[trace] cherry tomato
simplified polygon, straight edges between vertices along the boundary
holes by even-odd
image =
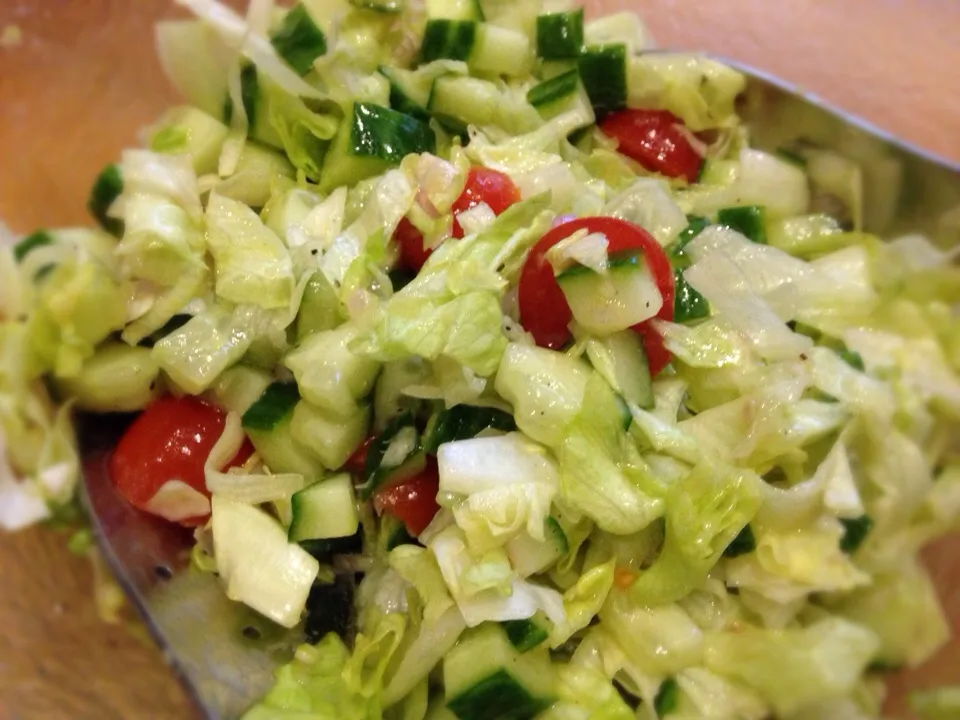
[[[608,239],[608,250],[611,254],[634,249],[640,249],[663,298],[663,305],[655,319],[673,320],[674,278],[669,260],[660,244],[642,228],[620,219],[607,217],[591,217],[578,219],[555,226],[544,235],[531,250],[521,271],[518,288],[518,298],[521,323],[533,336],[538,345],[553,349],[561,348],[570,338],[569,324],[572,319],[570,308],[555,278],[553,268],[545,257],[546,251],[578,230],[603,233]],[[658,334],[647,320],[631,328],[642,336],[647,354],[651,374],[656,375],[670,362],[670,355]]]
[[[451,237],[463,238],[463,230],[456,218],[456,214],[463,212],[483,202],[487,204],[495,214],[499,215],[509,207],[521,199],[520,191],[508,176],[497,171],[479,167],[474,167],[469,170],[464,189],[454,202],[451,208],[454,217]],[[400,245],[400,253],[403,264],[411,270],[419,271],[433,250],[424,248],[422,234],[404,217],[400,222],[394,234],[394,238]]]
[[[694,148],[679,126],[683,123],[669,111],[653,110],[625,109],[607,115],[599,124],[601,131],[619,142],[618,151],[638,162],[649,171],[660,173],[669,177],[682,177],[691,183],[695,182],[699,174],[703,159]]]
[[[113,451],[109,461],[109,473],[112,481],[122,496],[135,507],[144,510],[157,491],[169,480],[178,479],[209,498],[205,483],[204,465],[211,450],[223,432],[226,415],[220,408],[189,396],[177,398],[167,395],[150,404],[128,428]],[[242,465],[254,450],[246,441],[241,449],[227,467]],[[180,522],[185,525],[200,525],[206,518],[191,518]]]
[[[374,440],[376,436],[368,436],[357,448],[344,464],[343,468],[348,472],[355,475],[362,475],[366,469],[366,456],[370,445]]]
[[[439,480],[437,464],[435,458],[429,458],[425,469],[417,475],[396,485],[379,489],[373,495],[374,508],[379,514],[388,513],[404,522],[408,533],[413,537],[418,537],[433,519],[439,509],[436,498],[439,488]]]

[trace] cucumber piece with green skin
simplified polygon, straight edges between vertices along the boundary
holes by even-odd
[[[299,543],[301,547],[322,563],[330,563],[335,555],[356,554],[362,553],[363,547],[363,532],[361,527],[354,535],[343,537],[304,540]]]
[[[22,239],[14,246],[13,251],[14,258],[19,264],[33,250],[37,248],[53,244],[55,242],[53,236],[45,230],[38,230]]]
[[[418,77],[417,71],[409,70],[387,66],[382,66],[377,70],[388,79],[390,86],[389,102],[392,109],[421,120],[427,120],[429,116],[427,105],[433,80],[423,83],[422,76]]]
[[[607,273],[601,274],[583,266],[574,266],[557,275],[557,281],[567,300],[574,318],[587,331],[600,335],[606,335],[626,329],[657,315],[663,305],[663,299],[641,253],[632,253],[609,259]]]
[[[290,417],[300,399],[299,391],[295,383],[275,382],[268,386],[256,402],[251,405],[242,416],[242,427],[247,431],[272,431],[286,419]]]
[[[305,401],[300,401],[294,409],[291,424],[291,433],[300,444],[309,449],[318,457],[323,466],[329,469],[340,469],[366,436],[370,418],[369,408],[363,407],[350,417],[342,418],[332,414]]]
[[[686,260],[683,255],[684,248],[707,227],[710,225],[710,220],[702,216],[692,215],[687,215],[688,226],[680,232],[676,240],[668,247],[668,254],[675,262],[675,264],[683,264]]]
[[[391,109],[370,103],[356,103],[341,124],[324,159],[320,184],[322,191],[328,192],[342,185],[351,186],[360,181],[381,173],[391,166],[398,165],[405,156],[413,153],[434,152],[436,140],[433,130],[422,121]]]
[[[718,211],[717,216],[718,224],[727,226],[745,236],[753,242],[760,244],[767,244],[765,225],[765,209],[761,206],[741,206],[724,208]]]
[[[524,653],[534,649],[547,640],[550,634],[551,624],[541,611],[529,619],[515,620],[500,622],[510,642],[519,652]]]
[[[466,60],[472,72],[484,74],[520,77],[528,75],[531,70],[534,57],[529,40],[524,33],[490,24],[482,23],[477,26],[472,47]]]
[[[111,234],[118,237],[122,236],[124,226],[123,221],[108,215],[108,211],[113,203],[122,194],[124,185],[122,176],[119,166],[115,164],[109,164],[98,175],[91,189],[87,205],[88,210],[102,228]]]
[[[421,359],[414,356],[386,363],[376,383],[374,391],[374,422],[376,431],[382,431],[396,418],[405,414],[416,415],[423,402],[421,399],[405,395],[403,391],[410,386],[426,382],[430,375],[430,367]]]
[[[255,404],[271,384],[272,380],[271,376],[263,370],[245,365],[234,365],[219,376],[213,387],[214,393],[220,405],[229,411],[244,414],[251,406]]]
[[[536,540],[525,532],[510,539],[506,544],[504,548],[515,572],[522,578],[526,578],[544,571],[550,567],[568,552],[569,548],[568,539],[558,523],[554,518],[550,517],[544,523],[544,540]]]
[[[484,20],[484,15],[479,0],[426,0],[426,11],[428,19],[470,20],[479,22]]]
[[[271,430],[262,430],[248,429],[246,434],[263,462],[272,473],[294,473],[302,475],[309,480],[322,474],[323,468],[318,458],[295,438],[291,431],[292,413]]]
[[[478,23],[472,20],[438,19],[432,19],[427,21],[421,46],[420,59],[423,64],[440,59],[467,61],[473,50],[476,39]]]
[[[679,699],[679,686],[675,678],[669,676],[660,686],[654,700],[654,706],[657,716],[661,718],[670,714],[676,710]]]
[[[457,405],[452,408],[440,410],[432,416],[424,433],[423,442],[424,450],[429,454],[435,454],[441,444],[458,440],[468,439],[477,436],[481,431],[490,428],[507,432],[515,430],[516,425],[512,415],[494,408]]]
[[[506,717],[515,720],[529,720],[551,705],[556,697],[556,675],[546,649],[539,648],[523,653],[514,648],[502,627],[494,623],[485,623],[475,629],[467,631],[443,660],[443,676],[447,707],[461,720],[499,720]]]
[[[306,75],[312,68],[313,62],[327,51],[326,36],[302,3],[297,3],[284,17],[280,26],[271,36],[270,41],[277,53],[301,76]]]
[[[131,412],[143,409],[160,394],[160,388],[157,381],[160,370],[147,348],[131,346],[121,342],[106,342],[98,347],[94,355],[83,362],[78,375],[67,378],[55,378],[52,382],[62,396],[74,400],[76,408],[100,413],[119,412]]]
[[[296,334],[297,342],[301,342],[304,338],[315,333],[335,329],[343,320],[340,301],[332,285],[321,271],[317,271],[311,277],[304,291],[296,321]]]
[[[578,70],[574,69],[549,79],[531,88],[527,95],[528,101],[533,105],[544,120],[549,120],[560,115],[575,113],[581,118],[580,128],[588,127],[597,120],[589,97],[584,89]]]
[[[710,316],[710,304],[701,293],[687,283],[680,268],[674,271],[675,285],[674,312],[674,323],[684,323],[706,318]]]
[[[405,544],[413,544],[418,543],[416,539],[409,535],[403,522],[392,515],[385,514],[380,517],[380,531],[379,535],[385,552],[389,552],[399,546]]]
[[[587,46],[578,58],[578,67],[584,86],[594,108],[602,112],[610,112],[625,107],[627,98],[627,55],[626,46],[621,44]]]
[[[529,103],[503,92],[496,84],[482,79],[451,74],[437,78],[433,85],[428,103],[428,111],[443,125],[454,128],[458,132],[470,125],[484,126],[495,125],[508,132],[521,134],[532,131],[542,124],[540,115]]]
[[[369,445],[366,456],[366,465],[364,473],[365,482],[360,491],[362,499],[368,500],[378,488],[396,485],[416,475],[426,467],[426,454],[423,450],[418,432],[411,415],[405,414],[393,420]]]
[[[643,343],[639,336],[631,330],[624,330],[610,335],[604,338],[591,338],[586,341],[585,348],[587,356],[593,366],[617,394],[627,401],[645,409],[653,407],[654,399],[651,377],[647,358]],[[628,427],[632,420],[626,422]]]
[[[356,534],[359,527],[359,517],[353,484],[349,474],[343,473],[318,482],[294,494],[292,498],[292,519],[289,531],[289,539],[294,542],[335,538],[347,538]]]
[[[192,106],[181,106],[169,110],[158,123],[148,142],[148,147],[155,152],[174,154],[186,154],[191,157],[195,172],[199,175],[216,172],[223,144],[229,133],[229,128],[217,119]]]
[[[863,515],[859,517],[851,519],[841,518],[840,521],[844,528],[844,533],[840,541],[840,550],[846,554],[853,554],[861,545],[873,527],[874,523],[872,519],[869,515]]]
[[[536,33],[537,55],[546,60],[576,59],[584,45],[584,36],[583,9],[579,8],[575,11],[543,14],[537,17],[536,26]]]

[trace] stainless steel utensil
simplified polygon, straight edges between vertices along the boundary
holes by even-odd
[[[96,419],[81,428],[81,444],[85,460],[86,500],[104,557],[205,718],[235,718],[270,687],[273,669],[287,660],[300,637],[295,631],[283,631],[239,604],[227,600],[214,575],[188,572],[191,534],[135,510],[116,493],[106,474],[105,459],[119,432],[107,420]],[[753,144],[767,150],[801,145],[830,149],[860,162],[864,168],[864,224],[867,231],[886,235],[922,231],[943,247],[960,245],[960,167],[919,150],[775,78],[734,62],[721,60],[745,73],[749,82],[738,111],[752,130]],[[885,188],[900,186],[898,193],[880,192],[876,178],[883,174]]]

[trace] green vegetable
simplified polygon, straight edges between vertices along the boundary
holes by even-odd
[[[124,182],[119,167],[115,164],[110,164],[103,169],[96,178],[90,192],[87,207],[100,226],[110,233],[118,237],[123,234],[123,221],[110,216],[108,212],[114,202],[121,194],[124,188]]]
[[[18,262],[22,262],[27,255],[33,250],[40,247],[48,246],[54,243],[54,240],[50,233],[44,230],[38,230],[22,239],[14,246],[13,251],[14,258]]]
[[[674,322],[685,323],[710,317],[710,306],[706,298],[688,283],[684,277],[683,271],[678,269],[674,272],[675,284],[674,313]]]
[[[665,680],[660,686],[654,700],[654,707],[658,717],[663,717],[672,713],[676,710],[678,702],[679,687],[675,678],[671,677]]]
[[[579,8],[570,12],[552,13],[537,16],[536,29],[537,52],[538,56],[547,60],[576,59],[584,44],[583,9]]]
[[[287,12],[280,26],[271,36],[270,40],[277,53],[301,75],[308,74],[316,58],[326,53],[327,49],[326,38],[321,28],[315,23],[306,7],[303,3],[298,3]]]
[[[621,44],[606,45],[585,47],[577,59],[579,71],[586,91],[595,109],[604,112],[620,109],[627,104],[627,73],[626,46]]]
[[[295,383],[275,382],[266,387],[262,395],[243,413],[242,424],[245,429],[268,431],[272,430],[282,421],[290,416],[300,399],[299,392]]]
[[[851,554],[855,552],[861,545],[872,528],[874,524],[873,520],[867,515],[863,515],[858,518],[850,519],[840,518],[844,528],[844,532],[840,542],[840,548],[844,553]]]
[[[765,226],[765,212],[762,206],[741,206],[720,209],[717,214],[717,222],[721,225],[725,225],[742,234],[755,243],[766,244],[767,240]]]

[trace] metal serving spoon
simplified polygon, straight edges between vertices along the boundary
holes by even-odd
[[[135,510],[119,496],[108,479],[105,460],[123,428],[103,417],[79,423],[81,448],[84,456],[86,501],[103,555],[204,718],[212,720],[235,718],[270,688],[276,667],[289,659],[302,636],[298,631],[284,631],[238,603],[229,602],[214,575],[188,571],[191,537],[188,532]],[[752,144],[766,150],[814,147],[831,150],[864,163],[863,213],[865,229],[882,235],[921,231],[942,247],[960,246],[960,167],[911,146],[775,78],[734,62],[721,60],[744,73],[749,83],[737,111],[752,130]],[[876,178],[885,174],[884,188],[890,188],[890,173],[900,175],[900,193],[883,192]]]

